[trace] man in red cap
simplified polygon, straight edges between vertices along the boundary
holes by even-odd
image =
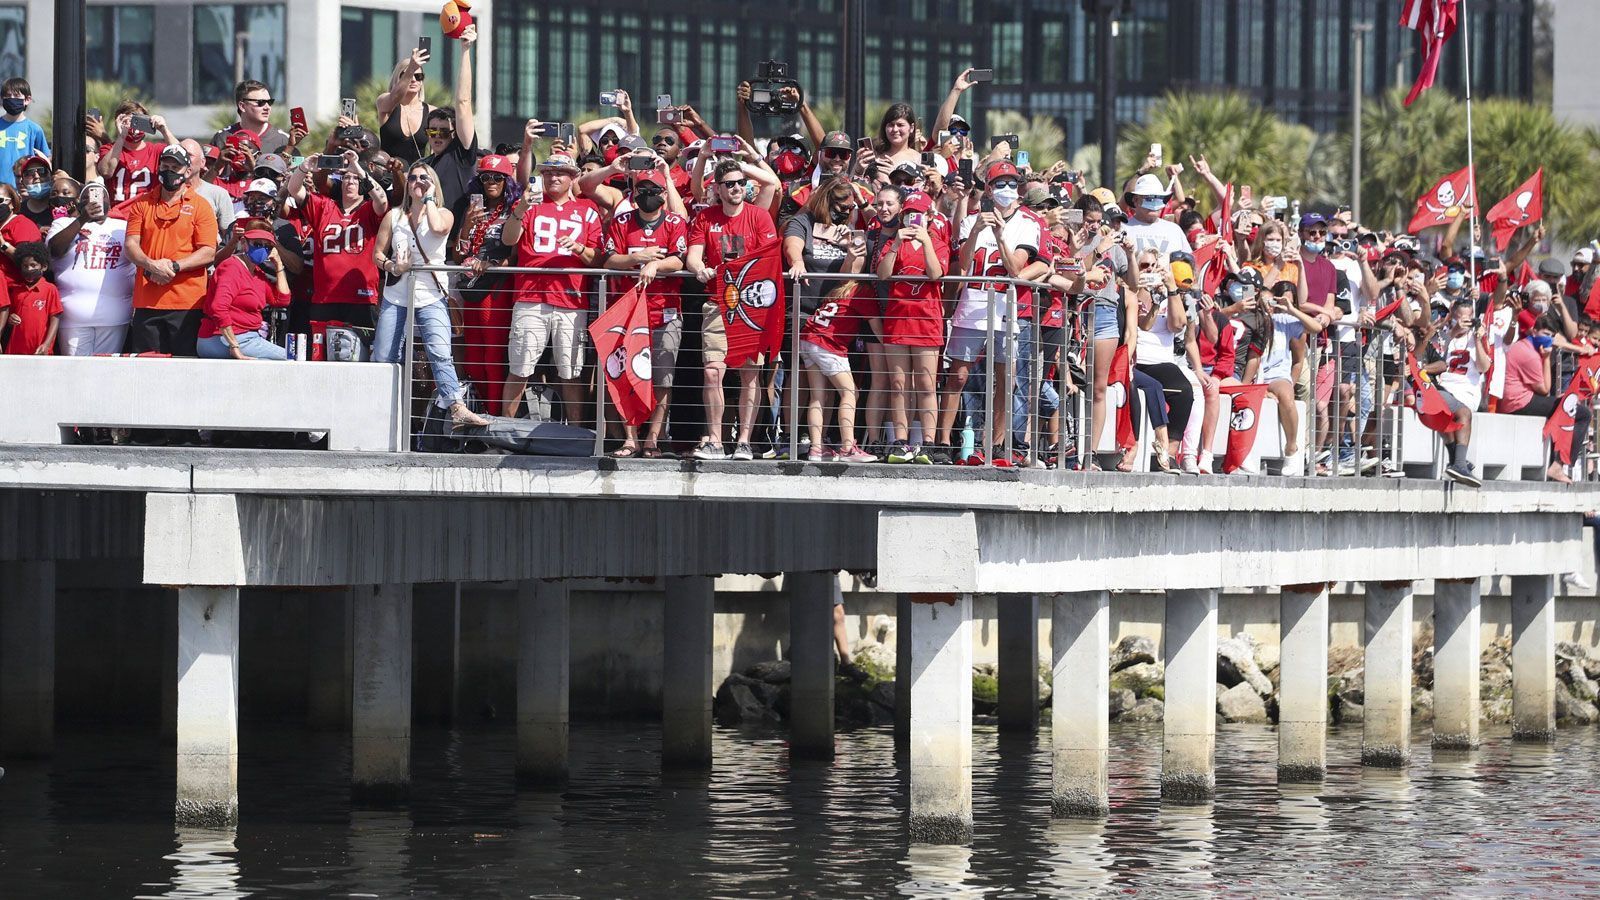
[[[224,189],[232,200],[240,200],[251,182],[256,159],[261,151],[260,137],[246,128],[232,132],[226,137],[218,158],[218,167],[213,182]]]
[[[131,127],[132,115],[147,115],[146,109],[137,101],[129,99],[121,102],[114,112],[113,120],[118,128],[116,141],[101,147],[97,170],[108,184],[113,204],[125,202],[150,189],[154,183],[159,155],[164,146],[179,143],[161,116],[150,116],[151,124],[160,131],[161,135],[148,135]],[[161,137],[164,143],[147,140],[151,137]]]

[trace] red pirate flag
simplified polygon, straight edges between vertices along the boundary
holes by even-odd
[[[1434,84],[1445,42],[1455,34],[1459,20],[1458,0],[1404,0],[1400,23],[1402,27],[1417,31],[1422,43],[1421,66],[1416,81],[1403,102],[1408,108],[1423,91]]]
[[[647,420],[655,404],[652,374],[651,333],[648,321],[648,305],[642,292],[636,287],[627,292],[589,326],[589,331],[604,369],[608,394],[627,424],[637,426]]]
[[[1254,445],[1262,404],[1269,387],[1264,384],[1236,385],[1226,385],[1219,388],[1219,393],[1231,396],[1231,413],[1226,454],[1221,471],[1225,474],[1229,474],[1241,468],[1250,455]]]
[[[1415,235],[1425,228],[1450,224],[1467,212],[1476,202],[1472,172],[1469,166],[1442,178],[1424,195],[1418,199],[1413,217],[1408,226],[1408,231]]]
[[[1427,427],[1441,434],[1447,434],[1459,430],[1463,424],[1455,420],[1447,404],[1430,379],[1420,368],[1414,354],[1408,354],[1408,363],[1411,382],[1416,395],[1415,405],[1419,420]]]
[[[1542,166],[1530,179],[1489,210],[1487,216],[1498,250],[1503,253],[1515,232],[1520,228],[1542,219]]]
[[[1117,448],[1124,451],[1134,446],[1137,441],[1137,435],[1133,423],[1131,397],[1134,389],[1128,346],[1124,344],[1118,347],[1114,354],[1108,374],[1108,384],[1107,401],[1113,404],[1115,409],[1116,437]]]
[[[1550,441],[1558,457],[1564,465],[1570,465],[1574,462],[1573,443],[1576,411],[1579,405],[1589,403],[1600,386],[1600,353],[1595,353],[1581,358],[1579,367],[1561,401],[1547,421],[1543,434]]]
[[[759,356],[777,352],[782,345],[785,317],[781,259],[777,253],[745,255],[740,235],[722,235],[725,244],[736,240],[741,246],[724,246],[719,270],[720,300],[728,347],[726,363],[729,368],[736,368]]]

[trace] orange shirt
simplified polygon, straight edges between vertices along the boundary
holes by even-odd
[[[127,237],[131,239],[138,236],[142,252],[151,259],[182,259],[202,247],[217,247],[218,227],[214,210],[189,184],[170,202],[163,202],[159,188],[148,191],[126,205]],[[143,269],[136,273],[133,303],[135,309],[191,310],[200,308],[207,289],[207,267],[197,267],[180,273],[168,284],[158,284],[148,279]]]

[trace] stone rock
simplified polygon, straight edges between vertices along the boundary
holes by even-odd
[[[1109,655],[1111,673],[1142,663],[1151,664],[1156,663],[1156,646],[1153,640],[1145,636],[1130,635],[1116,642]]]
[[[997,666],[993,663],[978,663],[973,666],[973,670],[974,674],[994,678],[997,674]]]
[[[768,708],[761,695],[757,694],[757,687],[761,682],[743,675],[730,675],[719,688],[714,698],[713,714],[718,725],[729,726],[756,724],[767,720]]]
[[[1227,722],[1267,722],[1269,717],[1266,706],[1261,696],[1247,684],[1242,682],[1217,695],[1217,711]]]
[[[788,683],[791,679],[791,664],[789,660],[777,660],[757,663],[749,667],[743,672],[743,676],[770,684],[779,684]]]
[[[1240,634],[1218,643],[1217,681],[1230,688],[1244,682],[1260,696],[1266,696],[1272,693],[1272,682],[1262,673],[1255,661],[1256,642],[1246,634]]]
[[[1594,681],[1580,676],[1574,678],[1568,688],[1575,698],[1589,704],[1594,704],[1600,693],[1600,686]]]
[[[1364,716],[1364,709],[1362,705],[1339,700],[1337,706],[1332,711],[1332,720],[1335,724],[1362,723]]]
[[[1570,691],[1558,686],[1555,695],[1556,716],[1558,721],[1564,724],[1593,724],[1600,719],[1600,713],[1592,702],[1586,702],[1573,695]]]
[[[1110,719],[1115,720],[1119,718],[1135,707],[1138,701],[1132,690],[1112,688],[1109,693],[1108,704]]]
[[[1600,659],[1588,658],[1583,660],[1581,665],[1584,676],[1591,681],[1600,681]]]
[[[1508,698],[1497,698],[1481,701],[1481,716],[1483,722],[1494,724],[1507,724],[1511,721],[1513,709],[1512,701]]]
[[[1416,685],[1432,691],[1434,683],[1434,653],[1432,645],[1415,648],[1413,655],[1413,669]]]
[[[1434,710],[1433,694],[1431,690],[1419,687],[1414,687],[1412,693],[1412,721],[1418,723],[1432,722]]]
[[[992,674],[979,674],[973,675],[972,695],[974,712],[978,714],[992,714],[996,711],[998,703],[998,681]]]
[[[1582,645],[1569,641],[1560,641],[1556,643],[1555,651],[1558,659],[1575,660],[1582,660],[1588,657],[1587,651]]]
[[[1255,658],[1256,663],[1259,669],[1270,678],[1278,670],[1280,663],[1280,647],[1276,645],[1262,645],[1257,648]]]
[[[1152,688],[1164,684],[1164,668],[1161,663],[1152,662],[1135,664],[1114,672],[1110,677],[1109,681],[1111,688],[1132,690],[1136,696],[1141,698],[1147,696]]]
[[[868,693],[869,700],[873,703],[893,712],[896,707],[896,686],[894,681],[880,681],[872,687]]]
[[[870,678],[880,681],[892,679],[896,671],[896,658],[893,644],[872,643],[863,641],[852,650],[852,662],[867,672]]]
[[[1121,717],[1121,722],[1150,723],[1163,721],[1164,715],[1164,705],[1162,701],[1154,698],[1146,698],[1139,701]]]

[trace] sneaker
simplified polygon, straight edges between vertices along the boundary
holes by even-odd
[[[915,455],[911,447],[905,445],[901,445],[890,452],[886,458],[886,462],[894,464],[903,464],[913,462]]]
[[[933,459],[924,447],[920,447],[913,448],[911,461],[916,464],[925,465],[930,465],[934,463]]]
[[[1588,581],[1579,573],[1575,572],[1567,573],[1562,576],[1562,582],[1570,591],[1587,593],[1593,590],[1593,584]]]
[[[1282,476],[1304,476],[1306,469],[1306,458],[1304,449],[1284,458],[1281,472]]]
[[[751,445],[747,442],[740,442],[736,446],[731,458],[737,460],[749,461],[754,459],[754,454]]]
[[[692,451],[692,455],[695,459],[704,460],[727,460],[727,455],[722,445],[704,441]]]
[[[1363,474],[1369,473],[1379,466],[1382,461],[1376,454],[1365,454],[1360,457],[1358,464],[1358,470]]]
[[[860,446],[855,446],[847,451],[842,450],[835,457],[837,461],[851,463],[868,463],[875,462],[879,459],[876,455],[866,452]]]
[[[996,468],[1008,469],[1016,467],[1015,466],[1012,460],[1002,457],[997,457],[992,462],[992,466]]]
[[[936,465],[952,465],[954,462],[950,447],[942,445],[934,445],[926,455],[929,463]]]
[[[1198,463],[1198,474],[1205,475],[1211,475],[1214,471],[1214,455],[1212,451],[1207,450],[1202,452],[1199,456]]]
[[[816,448],[811,448],[805,455],[805,459],[809,462],[821,462],[825,461],[825,454],[823,450]]]
[[[1315,462],[1318,464],[1324,464],[1330,461],[1332,455],[1330,449],[1321,449],[1315,456]]]
[[[1407,476],[1402,468],[1386,460],[1381,462],[1381,469],[1380,476],[1386,478],[1403,478]]]
[[[1185,474],[1194,475],[1200,474],[1200,469],[1197,458],[1193,455],[1186,455],[1182,457],[1181,468]]]
[[[1454,465],[1448,466],[1445,473],[1447,477],[1459,483],[1474,487],[1481,487],[1482,481],[1475,476],[1472,470],[1473,466],[1469,461],[1458,466]]]
[[[961,460],[957,464],[965,466],[985,466],[987,462],[982,451],[974,450],[965,460]]]

